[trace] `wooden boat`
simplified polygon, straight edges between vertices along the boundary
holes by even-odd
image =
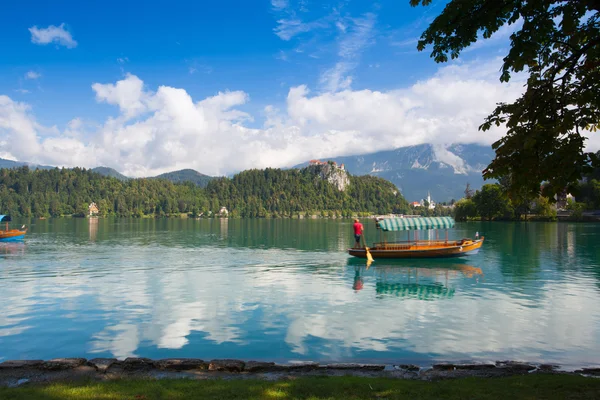
[[[8,224],[11,220],[10,216],[0,215],[0,222],[6,222],[6,226],[5,230],[0,230],[0,241],[4,242],[8,241],[12,241],[19,240],[23,239],[25,234],[27,230],[23,226],[20,230],[16,229],[9,229]]]
[[[381,234],[392,231],[408,231],[408,240],[399,242],[387,242],[384,236],[382,241],[374,244],[368,249],[373,259],[384,258],[427,258],[450,257],[459,257],[476,254],[483,244],[484,237],[472,239],[466,238],[458,240],[448,240],[448,229],[453,228],[455,223],[452,217],[413,217],[409,218],[397,217],[376,219],[376,225]],[[419,230],[436,230],[436,240],[420,240],[418,234]],[[367,248],[352,248],[348,250],[349,254],[356,257],[367,258]],[[439,229],[446,229],[445,239],[439,239]],[[410,231],[414,231],[414,238],[410,239]]]

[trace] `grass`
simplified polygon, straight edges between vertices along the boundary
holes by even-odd
[[[193,380],[185,379],[167,380],[119,380],[104,382],[58,383],[47,385],[35,385],[16,388],[0,388],[0,399],[40,399],[45,400],[68,399],[126,399],[139,400],[162,399],[267,399],[271,400],[284,399],[412,399],[594,399],[600,399],[600,379],[561,375],[530,375],[505,378],[486,379],[472,378],[431,382],[376,378],[338,377],[314,377],[280,381],[244,380]]]

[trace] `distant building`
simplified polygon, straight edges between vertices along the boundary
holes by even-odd
[[[314,159],[309,161],[309,166],[327,165],[327,164],[331,163],[334,167],[341,170],[345,170],[345,165],[343,164],[338,165],[335,161],[322,161]]]
[[[99,210],[96,204],[96,203],[93,202],[89,204],[88,209],[88,214],[91,218],[93,216],[97,216],[99,212]]]
[[[219,213],[220,216],[228,216],[228,212],[229,213],[226,207],[221,207]]]
[[[425,202],[427,202],[428,206],[428,208],[432,210],[433,209],[435,208],[435,203],[431,198],[429,191],[426,199],[422,199],[420,203],[419,202],[420,206],[425,207]]]
[[[575,201],[575,197],[565,191],[562,192],[554,196],[554,198],[556,201],[556,208],[560,210],[561,209],[565,209],[568,203],[569,198],[573,201]]]
[[[411,205],[414,207],[420,207],[423,205],[419,202],[415,201],[416,202],[412,202]]]
[[[558,193],[554,195],[553,199],[556,201],[555,206],[558,210],[562,210],[566,208],[569,199],[570,199],[575,202],[575,198],[572,194],[568,193],[566,189],[562,190],[564,191]],[[540,190],[543,194],[543,192],[545,185],[543,184],[541,185],[540,186]]]

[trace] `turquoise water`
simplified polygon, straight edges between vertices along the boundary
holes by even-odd
[[[22,243],[0,243],[0,359],[47,359],[55,357],[169,357],[230,358],[288,361],[412,362],[424,365],[438,360],[487,361],[506,359],[559,363],[568,366],[594,365],[600,352],[600,225],[556,223],[459,223],[451,237],[473,237],[477,231],[487,238],[481,251],[472,257],[452,260],[376,261],[367,269],[364,260],[351,259],[344,250],[353,243],[351,220],[212,220],[58,219],[13,222],[28,224],[30,230]],[[374,227],[365,221],[368,242],[376,239]]]

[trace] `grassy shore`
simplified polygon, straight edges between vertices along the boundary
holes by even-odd
[[[191,380],[187,379],[167,380],[120,380],[104,382],[70,383],[63,383],[40,386],[25,386],[17,388],[0,388],[0,399],[41,399],[45,400],[66,399],[220,399],[341,399],[345,400],[358,399],[558,399],[600,399],[600,379],[563,375],[528,375],[505,378],[470,378],[432,382],[377,378],[337,377],[314,377],[280,381],[246,380]]]

